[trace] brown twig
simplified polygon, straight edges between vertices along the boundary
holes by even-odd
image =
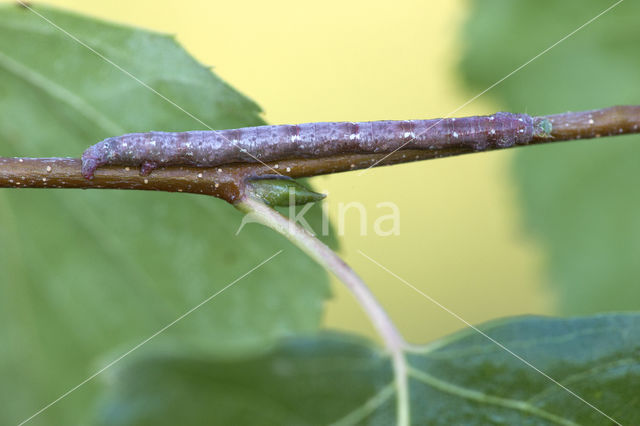
[[[184,192],[211,195],[235,204],[244,194],[244,184],[248,178],[274,174],[273,169],[285,176],[295,178],[308,177],[393,164],[410,162],[476,152],[470,149],[457,147],[447,150],[402,150],[389,154],[349,154],[313,159],[291,159],[268,164],[240,163],[211,168],[185,167],[170,167],[154,170],[150,176],[141,176],[137,167],[105,166],[100,168],[92,180],[85,179],[81,174],[81,163],[79,159],[69,158],[0,158],[0,187],[11,188],[83,188],[151,190],[173,192]],[[640,106],[617,106],[598,110],[567,113],[545,116],[554,126],[549,137],[538,137],[533,143],[544,143],[619,135],[640,132]]]
[[[560,141],[595,138],[640,132],[640,106],[616,106],[599,110],[566,113],[544,116],[553,124],[552,137],[552,141]]]

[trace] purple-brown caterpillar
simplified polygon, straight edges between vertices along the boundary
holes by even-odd
[[[133,133],[106,139],[88,148],[82,155],[82,175],[91,180],[96,169],[103,165],[118,165],[141,166],[141,174],[147,174],[157,167],[176,165],[187,165],[201,167],[209,167],[238,162],[269,162],[295,158],[317,158],[352,153],[388,153],[401,149],[411,149],[438,150],[448,148],[466,148],[478,151],[528,144],[536,138],[550,137],[551,124],[548,119],[521,114],[499,112],[493,115],[442,119],[399,121],[346,122],[324,122],[293,125],[271,125],[214,131],[161,132]]]

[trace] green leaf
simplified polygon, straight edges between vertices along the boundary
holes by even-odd
[[[439,420],[434,424],[584,424],[610,424],[609,420],[580,400],[483,336],[472,330],[467,330],[443,341],[441,347],[411,358],[413,377],[421,384],[412,386],[412,401],[429,405],[427,418]],[[640,414],[629,397],[640,393],[640,314],[612,314],[564,319],[531,316],[493,322],[481,327],[482,331],[531,364],[622,424],[637,424],[640,420]]]
[[[115,370],[115,377],[110,377],[113,386],[101,409],[101,423],[112,425],[165,425],[188,424],[288,425],[329,424],[365,402],[373,395],[381,391],[386,395],[385,401],[392,404],[392,390],[389,386],[392,380],[387,357],[366,341],[337,335],[326,335],[318,338],[297,338],[288,340],[266,352],[244,359],[219,359],[176,354],[164,356],[152,355],[127,362]]]
[[[101,423],[110,425],[239,424],[266,425],[311,425],[336,424],[389,425],[395,421],[395,398],[389,359],[383,352],[365,341],[344,335],[331,334],[313,338],[296,338],[249,358],[238,360],[176,354],[142,356],[124,363],[115,371],[99,411]],[[409,356],[411,424],[447,425],[456,424],[475,425],[498,424],[540,425],[553,424],[608,424],[608,419],[475,331],[467,330],[434,343]],[[486,333],[623,424],[638,424],[640,417],[633,395],[640,395],[640,315],[620,314],[568,319],[525,317],[495,322],[479,327]]]
[[[607,310],[640,310],[640,263],[636,260],[640,247],[640,193],[637,188],[640,177],[640,139],[637,135],[525,148],[518,151],[513,167],[526,227],[539,239],[546,249],[551,280],[557,293],[560,310],[565,313],[591,313]],[[550,114],[570,110],[593,109],[622,104],[637,104],[640,98],[640,35],[637,18],[640,14],[640,2],[623,2],[576,33],[492,89],[490,93],[502,103],[505,109],[536,114]],[[594,0],[580,1],[525,0],[516,2],[492,0],[475,0],[465,30],[466,48],[461,68],[466,80],[477,90],[483,90],[592,18],[614,3]]]
[[[239,282],[149,342],[147,346],[198,348],[220,352],[239,352],[266,345],[282,336],[316,330],[320,324],[323,301],[329,296],[326,274],[296,248],[267,228],[251,225],[235,236],[242,217],[234,208],[217,199],[192,195],[126,191],[34,190],[2,190],[0,194],[0,338],[3,343],[0,353],[0,424],[17,424],[107,363],[241,276]],[[0,156],[79,156],[86,147],[106,137],[128,132],[156,130],[171,131],[203,129],[202,124],[158,96],[29,10],[11,5],[0,6]],[[263,124],[259,108],[189,56],[170,36],[111,24],[39,6],[36,11],[212,127],[219,129]],[[97,388],[90,382],[34,419],[30,424],[81,424]],[[280,250],[284,252],[249,275],[244,274]],[[312,225],[320,222],[319,208],[305,216]]]

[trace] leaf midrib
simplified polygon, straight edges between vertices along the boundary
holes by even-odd
[[[438,390],[443,392],[480,403],[488,404],[518,411],[532,415],[566,426],[577,426],[579,424],[543,410],[525,401],[510,399],[487,394],[476,390],[464,388],[437,378],[425,372],[416,369],[412,367],[408,367],[407,371],[409,376]]]

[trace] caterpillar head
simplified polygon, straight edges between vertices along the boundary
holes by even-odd
[[[553,126],[550,120],[545,118],[536,118],[534,121],[534,126],[533,137],[541,139],[552,139],[551,133],[553,129]]]

